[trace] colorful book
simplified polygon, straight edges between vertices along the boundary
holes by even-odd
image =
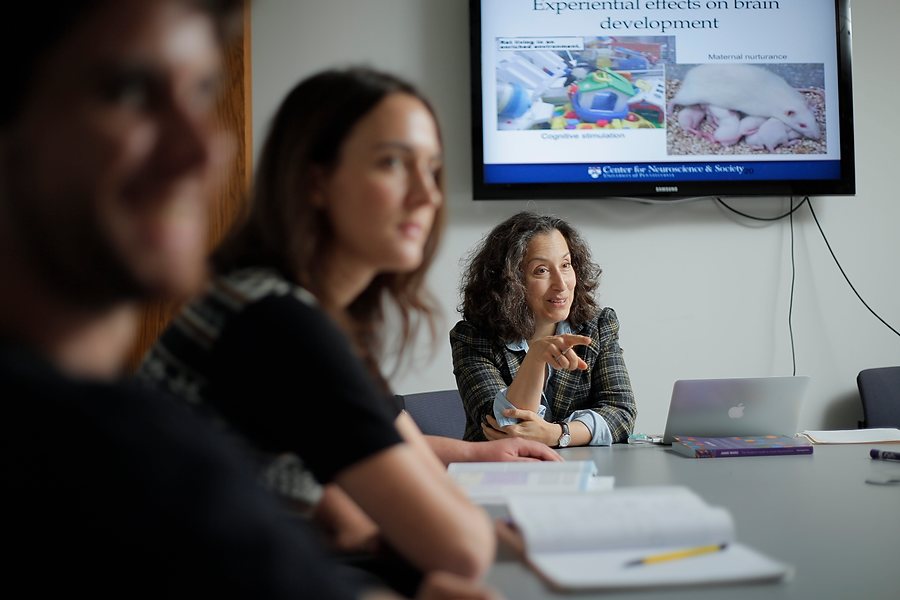
[[[809,441],[803,438],[780,435],[768,435],[764,436],[705,437],[687,436],[676,436],[671,448],[678,453],[693,458],[703,458],[749,456],[813,454],[813,446]]]

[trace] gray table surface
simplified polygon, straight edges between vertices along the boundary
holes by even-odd
[[[900,598],[900,485],[871,485],[865,479],[900,478],[900,462],[873,460],[867,455],[870,447],[888,448],[890,444],[816,445],[813,455],[693,459],[680,456],[667,447],[619,445],[601,448],[574,448],[561,451],[567,460],[594,460],[601,474],[615,476],[615,488],[643,485],[687,485],[708,503],[728,508],[735,520],[738,541],[795,567],[793,579],[779,583],[637,590],[612,593],[559,593],[551,590],[508,551],[500,550],[497,561],[488,574],[487,583],[502,591],[509,600],[552,598],[664,598],[671,600],[774,598],[779,599],[861,599]]]

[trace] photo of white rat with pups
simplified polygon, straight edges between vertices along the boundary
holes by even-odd
[[[824,69],[822,64],[778,65],[761,66],[748,64],[702,64],[688,67],[680,81],[674,76],[667,77],[668,115],[679,127],[668,127],[669,154],[731,154],[767,152],[825,153],[824,131],[825,111],[822,85]],[[791,84],[776,69],[798,80]]]

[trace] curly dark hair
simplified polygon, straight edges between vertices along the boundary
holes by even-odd
[[[602,269],[592,261],[589,247],[575,229],[561,218],[524,211],[514,215],[494,228],[469,255],[461,284],[462,304],[457,308],[464,318],[486,334],[505,343],[528,338],[534,333],[534,317],[527,304],[523,263],[529,243],[535,235],[558,231],[563,235],[569,248],[571,260],[576,276],[576,286],[568,321],[574,329],[596,316],[599,310],[595,295]]]
[[[432,341],[436,339],[435,317],[437,304],[425,287],[426,273],[435,256],[445,221],[446,203],[441,201],[424,248],[422,264],[410,273],[380,273],[344,312],[335,308],[325,288],[322,255],[334,240],[334,231],[328,215],[313,200],[315,172],[329,173],[337,167],[341,148],[356,124],[391,94],[405,94],[418,99],[432,115],[442,145],[437,116],[429,101],[412,84],[393,75],[363,66],[321,71],[298,83],[282,102],[270,126],[258,161],[250,208],[211,257],[214,273],[221,274],[240,267],[269,266],[308,289],[347,331],[372,375],[387,388],[377,360],[384,346],[385,300],[392,299],[400,319],[397,355],[404,356],[403,350],[423,324],[429,329]],[[438,187],[444,192],[444,173],[438,173]]]

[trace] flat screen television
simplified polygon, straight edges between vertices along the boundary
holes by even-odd
[[[606,1],[470,0],[474,198],[479,199],[557,199],[622,197],[659,200],[708,196],[853,195],[855,191],[849,0],[612,0]]]

